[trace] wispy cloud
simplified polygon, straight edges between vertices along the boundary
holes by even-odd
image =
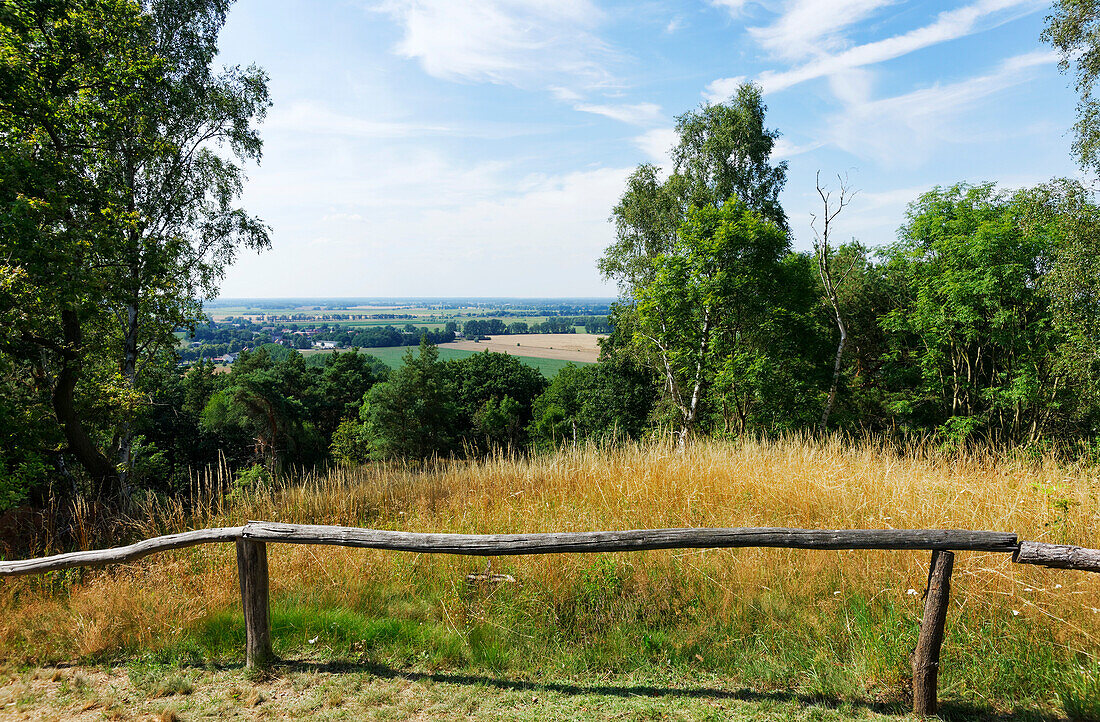
[[[706,99],[716,103],[723,102],[735,94],[739,86],[747,80],[747,76],[741,75],[739,76],[718,79],[708,84],[703,94]]]
[[[773,159],[786,159],[821,148],[826,143],[819,141],[811,142],[799,145],[791,142],[784,138],[779,138],[773,146],[772,155]]]
[[[656,128],[634,138],[634,142],[653,162],[666,167],[671,167],[671,151],[679,140],[678,134],[674,128]]]
[[[1033,79],[1038,68],[1055,64],[1059,57],[1052,51],[1040,50],[1005,59],[993,72],[949,84],[935,85],[892,97],[850,103],[829,119],[829,141],[841,148],[859,156],[872,157],[890,165],[902,162],[919,163],[931,146],[938,143],[971,141],[976,140],[959,132],[956,126],[961,112],[980,104],[992,95]]]
[[[404,34],[395,51],[402,56],[417,59],[427,74],[446,80],[508,84],[524,87],[591,87],[609,83],[611,76],[605,65],[614,53],[594,32],[605,16],[590,0],[488,0],[476,3],[451,0],[388,0],[375,8],[386,13],[403,27]]]
[[[1045,0],[980,0],[972,5],[940,13],[932,23],[899,35],[849,48],[838,52],[821,54],[803,65],[784,71],[766,71],[757,78],[766,92],[776,92],[809,80],[893,59],[930,46],[956,39],[997,26],[1047,7]]]
[[[393,139],[437,137],[462,137],[499,139],[536,134],[548,131],[546,126],[527,124],[487,121],[476,124],[459,124],[437,123],[407,120],[378,120],[347,112],[341,112],[314,101],[295,101],[286,106],[278,105],[270,112],[263,126],[264,132],[289,133],[298,137],[337,136],[353,139]]]
[[[882,7],[893,4],[897,0],[790,0],[777,20],[769,26],[748,28],[750,35],[763,47],[778,57],[795,60],[837,49],[844,43],[842,31],[865,19]]]
[[[307,101],[297,101],[285,107],[277,106],[272,110],[264,124],[264,131],[282,131],[326,135],[338,135],[368,138],[400,138],[427,135],[440,135],[457,133],[454,128],[446,125],[411,122],[378,121],[339,113],[316,103]]]
[[[652,103],[640,103],[636,104],[610,105],[581,104],[574,107],[577,111],[601,115],[628,124],[642,126],[648,126],[661,122],[663,118],[660,105]]]

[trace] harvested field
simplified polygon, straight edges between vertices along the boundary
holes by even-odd
[[[448,348],[473,351],[490,351],[508,354],[571,361],[577,363],[593,363],[598,360],[599,352],[598,340],[606,336],[590,334],[518,334],[498,336],[477,342],[471,341],[457,341],[440,345],[440,348]]]

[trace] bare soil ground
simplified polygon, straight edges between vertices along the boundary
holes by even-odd
[[[477,342],[471,341],[458,341],[439,345],[440,347],[474,351],[482,351],[486,350],[520,356],[554,359],[584,363],[593,363],[598,360],[599,352],[598,340],[605,336],[592,334],[518,334],[498,336]]]

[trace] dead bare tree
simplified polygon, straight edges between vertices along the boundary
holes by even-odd
[[[858,260],[858,256],[852,258],[851,262],[839,277],[834,272],[832,265],[832,250],[830,246],[830,237],[833,223],[837,217],[851,202],[857,192],[851,189],[846,176],[842,177],[838,173],[839,194],[834,204],[832,191],[820,184],[820,170],[816,177],[816,189],[823,203],[822,226],[819,233],[817,214],[811,214],[811,225],[814,235],[814,248],[820,277],[823,284],[825,294],[832,308],[840,335],[835,357],[833,377],[823,413],[819,425],[819,431],[823,432],[826,428],[828,419],[835,404],[842,364],[843,356],[848,339],[848,327],[841,310],[838,292],[848,278]]]

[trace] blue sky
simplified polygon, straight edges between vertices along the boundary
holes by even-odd
[[[262,165],[250,168],[244,206],[272,225],[272,249],[260,255],[243,253],[222,284],[222,297],[351,296],[612,296],[615,288],[600,277],[595,263],[613,237],[607,218],[631,170],[643,161],[666,165],[675,116],[708,101],[721,101],[741,80],[755,80],[764,88],[768,125],[782,132],[775,155],[790,162],[784,201],[798,249],[810,247],[810,214],[819,208],[813,180],[845,174],[859,193],[837,222],[835,237],[876,245],[892,241],[909,201],[936,184],[993,181],[1012,188],[1078,173],[1069,155],[1075,98],[1050,49],[1038,41],[1050,5],[1030,0],[931,3],[900,0],[743,0],[619,2],[584,0],[386,0],[379,2],[238,0],[222,35],[222,63],[262,65],[269,74],[274,105],[261,130],[266,143]]]

